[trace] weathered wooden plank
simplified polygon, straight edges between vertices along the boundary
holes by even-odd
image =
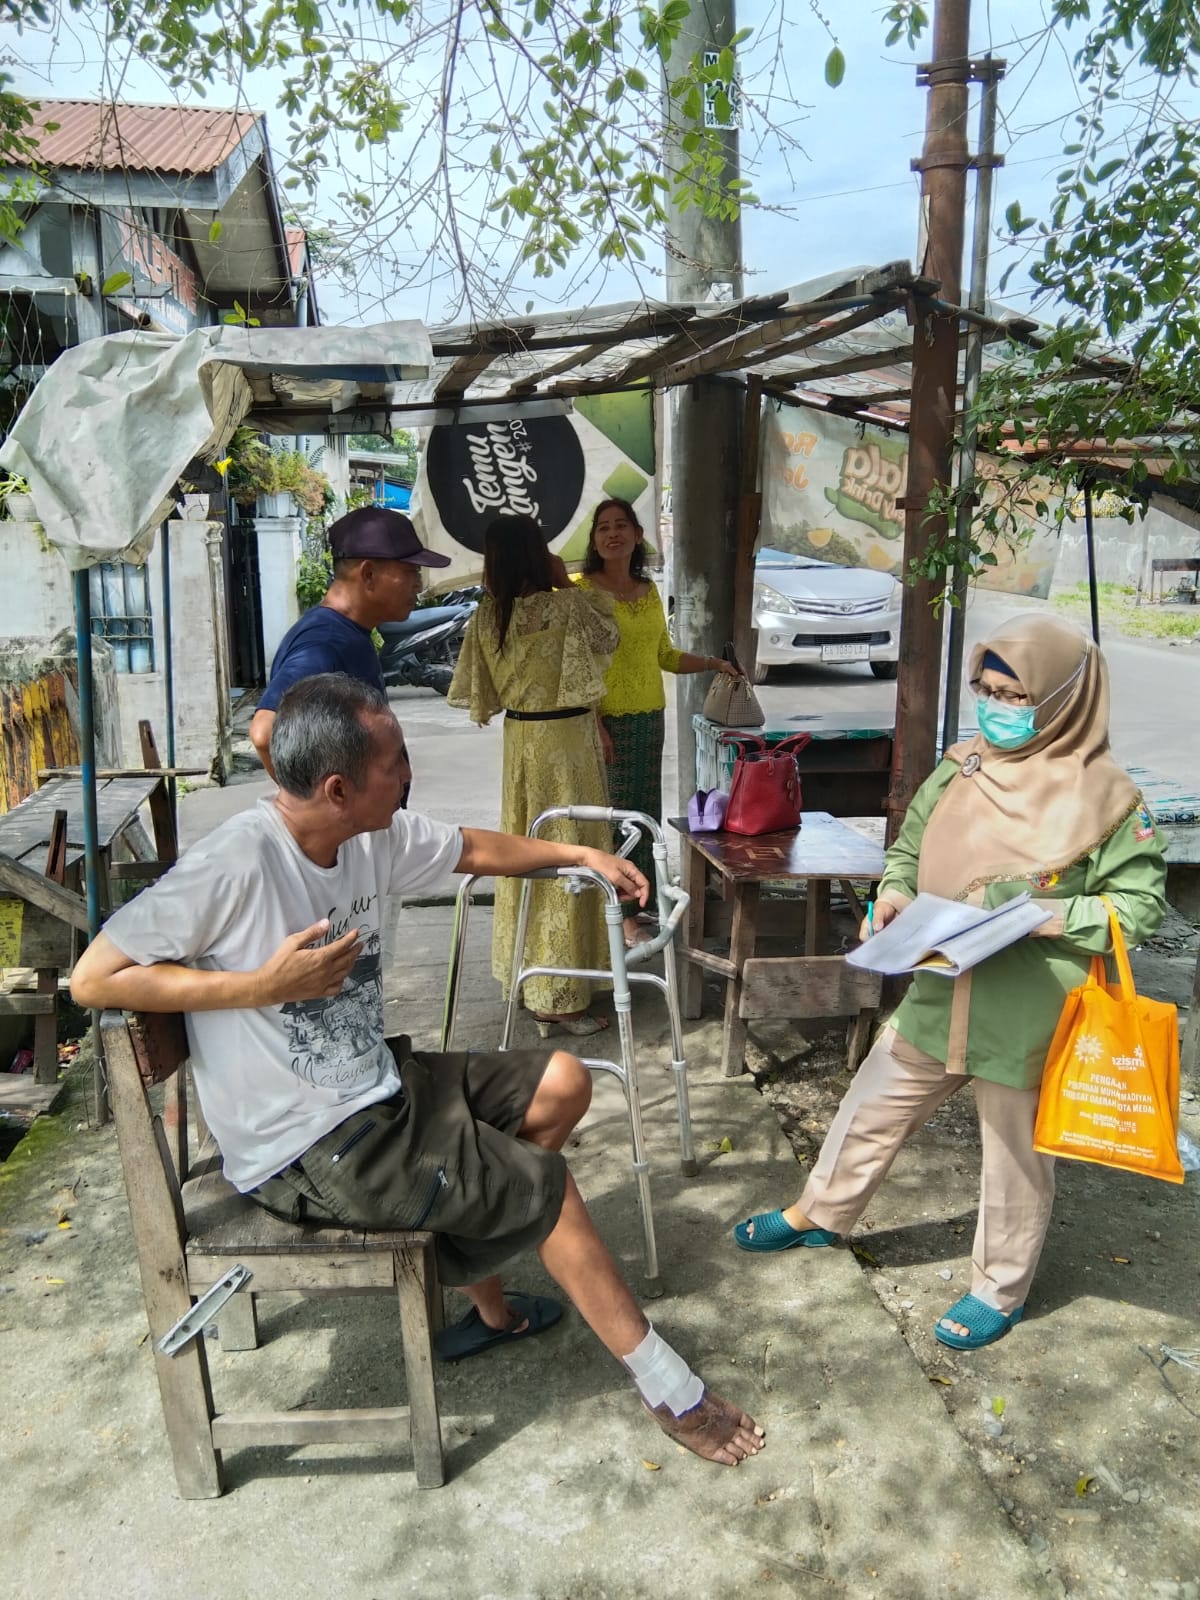
[[[686,961],[726,979],[737,978],[737,969],[734,963],[729,959],[696,947],[688,947],[680,952]]]
[[[745,1069],[746,1026],[741,1008],[741,995],[746,964],[753,955],[756,943],[760,887],[757,882],[741,882],[738,886],[730,948],[730,960],[736,975],[727,982],[724,1015],[722,1073],[725,1078],[740,1075]]]
[[[42,873],[15,859],[5,851],[0,856],[0,890],[9,892],[60,919],[68,925],[86,933],[88,929],[86,902],[78,895],[46,879]]]
[[[56,1007],[56,996],[43,992],[13,991],[0,993],[0,1016],[41,1016],[54,1014]]]
[[[853,1016],[879,1006],[881,983],[879,975],[849,967],[841,956],[749,958],[744,964],[741,987],[740,1014],[743,1019]]]
[[[397,1252],[393,1260],[399,1300],[405,1367],[411,1413],[411,1434],[415,1473],[419,1488],[434,1488],[444,1483],[445,1475],[437,1396],[433,1368],[430,1319],[431,1276],[435,1271],[432,1246],[422,1250]]]
[[[393,1258],[391,1252],[317,1255],[264,1255],[239,1247],[219,1255],[194,1251],[189,1240],[187,1255],[189,1284],[194,1294],[199,1294],[218,1280],[233,1262],[242,1261],[253,1273],[254,1291],[262,1293],[284,1292],[339,1293],[362,1290],[374,1292],[394,1290]]]
[[[308,1410],[285,1412],[242,1412],[214,1416],[212,1424],[213,1443],[220,1450],[251,1446],[274,1445],[295,1446],[317,1443],[385,1444],[402,1450],[409,1438],[410,1411],[408,1407],[379,1407],[348,1410]]]
[[[183,1250],[178,1233],[171,1183],[161,1161],[146,1099],[125,1020],[120,1013],[107,1012],[101,1024],[122,1165],[165,1420],[180,1493],[185,1498],[211,1498],[221,1494],[220,1468],[210,1429],[213,1406],[203,1339],[192,1340],[175,1358],[160,1354],[156,1344],[192,1304]]]
[[[219,1342],[223,1352],[245,1351],[256,1349],[259,1343],[255,1294],[247,1287],[233,1295],[218,1314],[217,1322]]]

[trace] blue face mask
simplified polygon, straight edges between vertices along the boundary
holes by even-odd
[[[1004,703],[986,695],[978,700],[977,717],[980,731],[986,741],[995,748],[1006,751],[1017,750],[1030,742],[1037,732],[1036,717],[1041,707],[1065,693],[1080,676],[1087,661],[1086,653],[1079,666],[1061,686],[1036,705],[1017,706]]]
[[[1033,739],[1036,731],[1035,723],[1036,707],[1006,705],[987,697],[977,704],[977,718],[980,731],[989,744],[998,749],[1009,751],[1019,749]]]

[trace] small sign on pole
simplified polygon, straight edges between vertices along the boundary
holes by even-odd
[[[726,128],[736,129],[742,126],[739,80],[735,74],[731,82],[727,83],[718,78],[704,84],[704,127],[713,129]],[[703,54],[703,65],[706,69],[715,67],[720,59],[720,52],[705,50]]]

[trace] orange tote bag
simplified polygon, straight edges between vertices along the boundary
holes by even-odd
[[[1105,897],[1119,982],[1108,984],[1104,957],[1094,956],[1088,981],[1067,995],[1043,1073],[1033,1145],[1039,1152],[1103,1164],[1182,1184],[1183,1174],[1177,1151],[1179,1063],[1177,1007],[1136,994],[1124,938],[1112,904]]]

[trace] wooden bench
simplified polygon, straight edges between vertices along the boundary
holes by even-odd
[[[443,1453],[433,1366],[432,1331],[441,1316],[432,1233],[367,1231],[283,1222],[237,1192],[222,1176],[217,1146],[200,1123],[198,1156],[188,1167],[187,1039],[182,1016],[105,1013],[101,1025],[121,1160],[164,1415],[180,1495],[187,1499],[216,1497],[222,1493],[221,1451],[263,1443],[291,1446],[317,1442],[376,1443],[395,1449],[411,1442],[417,1484],[429,1488],[444,1483]],[[253,1290],[242,1290],[227,1303],[217,1322],[223,1349],[247,1349],[258,1345],[254,1292],[336,1293],[386,1290],[397,1294],[409,1403],[404,1407],[223,1413],[214,1408],[203,1334],[171,1356],[162,1354],[158,1341],[235,1262],[251,1269]],[[163,1116],[154,1115],[146,1088],[166,1084]]]

